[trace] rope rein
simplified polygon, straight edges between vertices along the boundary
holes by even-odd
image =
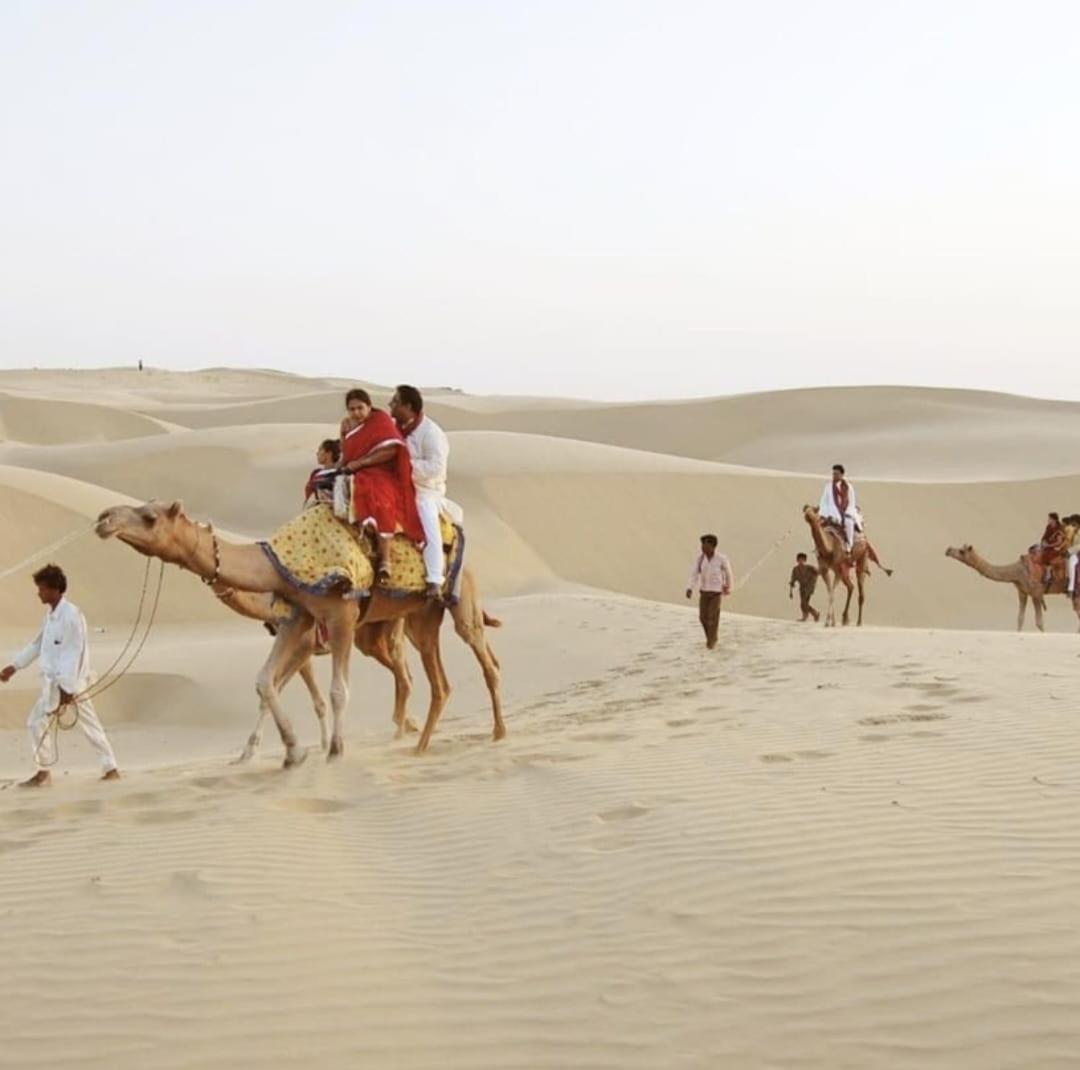
[[[734,590],[737,591],[743,587],[749,580],[754,573],[793,535],[794,527],[790,527],[765,553],[736,583]]]

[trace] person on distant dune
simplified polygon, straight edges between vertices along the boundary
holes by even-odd
[[[41,691],[27,721],[36,769],[35,774],[19,786],[37,788],[51,782],[49,767],[56,762],[55,733],[49,719],[73,708],[79,726],[99,757],[103,781],[120,779],[115,757],[89,697],[83,694],[90,685],[90,676],[86,621],[81,611],[66,598],[67,580],[60,566],[49,564],[33,574],[39,600],[47,607],[42,627],[35,638],[15,656],[12,663],[0,670],[0,683],[6,683],[19,670],[40,659]]]
[[[734,584],[733,570],[727,556],[717,551],[718,540],[715,534],[706,534],[701,537],[701,550],[692,567],[686,591],[686,599],[691,599],[695,588],[699,588],[699,619],[705,633],[707,649],[712,650],[717,646],[722,596],[730,595]]]
[[[357,524],[376,533],[376,580],[385,586],[390,580],[389,547],[394,534],[399,530],[419,546],[425,541],[417,508],[410,456],[403,436],[389,414],[373,407],[369,394],[361,388],[354,388],[346,394],[347,414],[341,425],[341,470],[353,474],[353,507]]]

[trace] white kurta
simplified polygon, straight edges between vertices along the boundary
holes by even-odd
[[[55,607],[46,610],[42,628],[34,639],[16,655],[12,662],[16,669],[24,669],[38,659],[42,685],[40,695],[27,720],[36,765],[40,770],[55,762],[54,739],[47,731],[49,715],[59,706],[61,689],[70,695],[77,695],[90,685],[90,676],[86,621],[82,612],[65,597]],[[115,758],[89,697],[77,700],[78,724],[97,753],[103,769],[108,770],[116,767]]]
[[[450,446],[445,432],[428,417],[422,415],[418,422],[405,436],[410,455],[418,510],[425,537],[423,554],[427,582],[441,586],[445,579],[445,557],[439,523],[439,515],[446,507],[446,486]]]
[[[847,543],[849,548],[853,545],[856,526],[861,526],[861,518],[857,505],[855,489],[850,483],[845,480],[848,492],[848,501],[846,513],[842,516],[833,494],[833,484],[831,480],[824,487],[819,505],[819,515],[824,519],[830,519],[843,527]]]

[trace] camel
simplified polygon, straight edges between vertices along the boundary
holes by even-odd
[[[804,518],[810,528],[816,552],[818,570],[826,586],[828,594],[828,607],[825,620],[825,627],[836,627],[835,590],[838,580],[847,588],[847,597],[842,616],[842,625],[847,626],[850,620],[850,607],[854,588],[850,573],[854,566],[858,590],[858,608],[857,625],[862,627],[865,598],[865,583],[870,571],[870,556],[868,552],[868,542],[864,535],[858,534],[850,556],[846,550],[842,534],[833,528],[823,525],[817,508],[806,504],[803,509]]]
[[[1023,630],[1029,598],[1034,606],[1036,628],[1044,632],[1044,611],[1046,607],[1045,594],[1068,594],[1065,576],[1054,576],[1049,588],[1034,577],[1041,571],[1041,567],[1033,567],[1029,553],[1006,565],[995,565],[988,563],[969,543],[958,548],[950,547],[945,550],[946,555],[972,568],[985,578],[998,582],[1010,583],[1015,587],[1018,597],[1017,631]],[[1080,619],[1080,596],[1072,599],[1073,608]]]
[[[412,678],[404,654],[404,620],[399,620],[377,624],[358,623],[354,639],[355,648],[391,671],[395,681],[395,701],[393,721],[396,727],[395,739],[418,730],[407,713],[407,704],[412,688]],[[238,614],[262,622],[273,637],[282,621],[274,611],[274,595],[239,591],[218,581],[210,586],[219,601]],[[484,633],[473,628],[463,609],[478,600],[477,585],[471,570],[465,568],[462,573],[461,586],[463,598],[450,609],[456,632],[474,653],[483,670],[485,666],[485,653],[499,667],[498,659],[487,643]],[[326,718],[327,706],[312,672],[312,657],[329,653],[329,649],[317,642],[316,630],[312,630],[305,641],[310,653],[297,670],[311,697],[314,712],[319,724],[321,749],[325,752],[330,746]],[[260,702],[256,724],[235,764],[251,760],[261,744],[263,724],[270,711],[266,703]],[[485,672],[485,679],[494,710],[500,702],[497,676]],[[501,621],[482,610],[482,628],[501,628]],[[279,691],[283,689],[288,679],[278,679],[276,686]]]
[[[406,631],[419,651],[431,691],[428,714],[416,747],[418,755],[426,750],[451,690],[442,664],[439,637],[443,608],[419,595],[395,597],[376,588],[362,602],[335,591],[318,595],[293,586],[281,575],[256,543],[236,544],[220,538],[211,524],[200,524],[187,517],[179,500],[168,504],[152,501],[138,507],[122,505],[102,510],[94,529],[101,539],[114,537],[144,555],[161,559],[199,575],[209,586],[219,582],[240,591],[279,595],[297,607],[297,614],[280,626],[269,656],[256,678],[258,696],[271,710],[285,749],[284,768],[298,765],[307,757],[279,700],[279,683],[290,678],[311,655],[309,638],[317,620],[326,625],[332,665],[331,703],[333,722],[327,760],[337,759],[344,754],[344,721],[349,697],[348,672],[358,622],[372,625],[404,619]],[[499,666],[483,636],[484,617],[473,589],[467,594],[463,586],[460,612],[464,628],[480,634],[474,647],[493,695],[498,695]],[[507,735],[498,698],[493,704],[495,742]]]

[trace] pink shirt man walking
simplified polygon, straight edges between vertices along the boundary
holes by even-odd
[[[705,634],[707,649],[713,650],[717,645],[722,596],[731,594],[734,584],[733,571],[728,557],[717,550],[718,540],[712,533],[701,536],[701,550],[692,567],[686,591],[686,598],[691,599],[695,589],[699,589],[699,618]]]

